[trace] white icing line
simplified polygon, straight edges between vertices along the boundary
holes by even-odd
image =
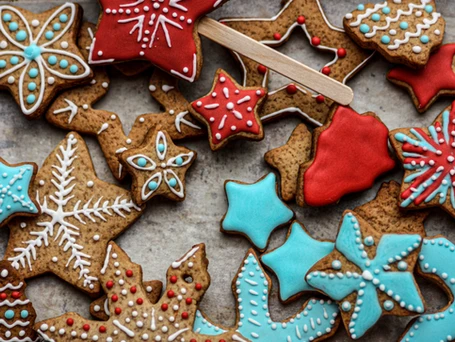
[[[118,320],[113,320],[113,324],[116,326],[126,334],[130,337],[134,337],[135,336],[134,332],[129,329],[121,324]]]
[[[100,273],[104,275],[105,274],[109,263],[111,250],[112,250],[112,244],[109,244],[107,248],[106,256],[103,267],[100,272]]]
[[[183,262],[187,261],[187,260],[195,254],[199,249],[199,247],[197,246],[190,250],[181,260],[173,262],[171,267],[175,269],[181,266]]]

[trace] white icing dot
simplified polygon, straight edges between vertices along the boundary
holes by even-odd
[[[421,53],[422,49],[420,46],[414,46],[412,49],[413,52],[417,54]]]
[[[145,121],[145,120],[142,116],[139,120],[139,122],[144,123]]]
[[[441,34],[441,31],[438,29],[434,31],[434,34],[438,36]]]
[[[11,84],[13,84],[15,82],[15,78],[12,76],[11,75],[8,79],[8,83]]]
[[[348,19],[348,20],[353,18],[353,17],[352,13],[349,13],[345,15],[345,18]]]
[[[88,181],[87,183],[87,187],[92,188],[94,186],[94,182],[92,181]]]
[[[25,228],[27,226],[25,222],[21,222],[20,225],[21,228]]]
[[[153,92],[156,91],[156,86],[152,85],[149,86],[149,91]]]
[[[97,234],[93,236],[93,240],[95,241],[99,241],[100,240],[100,236]]]
[[[112,114],[114,115],[111,115],[111,118],[110,116],[111,120],[116,120],[116,115]]]
[[[6,278],[7,277],[9,273],[8,270],[5,269],[0,272],[2,273],[0,273],[3,278]]]
[[[94,307],[94,311],[97,312],[98,312],[102,309],[101,308],[99,305],[95,305]]]
[[[221,140],[221,134],[220,133],[216,133],[215,137],[216,137],[217,140]]]
[[[248,126],[251,127],[253,126],[253,122],[250,120],[248,120],[247,123]]]
[[[0,47],[1,49],[5,49],[7,46],[8,45],[6,41],[4,40],[3,39],[0,43]]]
[[[54,256],[53,258],[52,256],[52,262],[56,263],[57,261],[58,263],[58,258]]]
[[[64,41],[63,40],[60,44],[60,45],[63,49],[67,49],[69,45],[68,42]]]
[[[102,85],[103,88],[106,88],[110,85],[106,82],[103,82]]]
[[[55,78],[53,77],[48,77],[47,81],[49,85],[53,85],[55,82]]]
[[[147,286],[146,290],[148,293],[152,292],[153,288],[151,286]]]
[[[39,20],[35,19],[33,21],[32,19],[31,25],[34,27],[38,27],[40,24]]]
[[[44,180],[40,180],[39,183],[40,186],[42,186],[46,183],[45,182]]]
[[[415,13],[416,17],[421,17],[422,16],[422,12],[420,11],[418,11]]]
[[[102,56],[103,54],[103,52],[102,51],[98,51],[98,56]]]
[[[84,110],[86,110],[90,107],[86,104],[85,104],[82,106]]]
[[[393,36],[397,34],[397,31],[395,29],[391,29],[389,32],[389,34]]]

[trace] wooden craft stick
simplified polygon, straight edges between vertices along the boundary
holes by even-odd
[[[342,105],[349,105],[352,101],[354,96],[352,89],[341,83],[269,47],[256,41],[249,37],[212,19],[206,17],[201,19],[198,28],[199,33],[223,46],[255,61],[278,73],[323,95]]]

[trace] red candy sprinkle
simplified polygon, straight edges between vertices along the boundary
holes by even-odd
[[[17,299],[21,297],[21,293],[16,291],[12,292],[12,297],[15,299]]]
[[[296,94],[298,89],[297,89],[296,85],[292,84],[291,84],[286,87],[286,89],[287,93],[291,95],[295,94],[295,92]]]
[[[100,326],[99,331],[99,332],[104,333],[107,331],[106,327],[102,326]]]
[[[344,48],[340,48],[337,50],[337,54],[339,58],[343,58],[346,57],[347,53],[345,49]]]
[[[197,289],[195,290],[199,290],[198,291],[202,289],[202,285],[200,283],[196,283],[195,288]]]
[[[0,295],[0,299],[5,300],[7,297],[8,296],[4,293],[1,293]]]
[[[279,39],[280,41],[282,37],[280,33],[275,33],[273,36],[274,39],[279,41]]]
[[[302,15],[297,18],[297,22],[300,26],[301,25],[305,24],[305,17]]]
[[[174,297],[175,293],[173,292],[175,291],[169,290],[167,293],[168,298],[170,298]]]
[[[68,318],[66,322],[68,326],[72,326],[74,324],[74,320],[72,318]]]
[[[90,329],[90,325],[88,324],[84,324],[83,327],[84,332],[85,331],[89,331]]]
[[[142,305],[143,303],[143,299],[142,298],[138,298],[136,302],[138,305]]]
[[[109,280],[106,284],[106,287],[109,289],[113,288],[114,284],[114,282],[110,280],[110,282]]]
[[[171,276],[170,279],[171,284],[172,283],[176,283],[178,279],[177,276]]]
[[[164,303],[161,305],[161,307],[162,311],[166,311],[168,308],[168,304]]]
[[[186,304],[190,305],[191,303],[192,305],[192,299],[190,298],[186,298]]]
[[[325,99],[323,95],[320,95],[316,96],[316,99],[317,103],[322,103],[326,100]]]
[[[321,39],[318,37],[314,37],[311,39],[312,45],[317,46],[321,44]]]
[[[181,316],[182,316],[183,319],[188,319],[189,318],[189,314],[187,312],[183,312]]]
[[[326,75],[329,75],[331,73],[331,69],[328,67],[323,67],[322,69],[322,73]]]
[[[130,288],[130,292],[134,294],[135,293],[137,292],[137,288],[134,286]]]
[[[113,294],[111,298],[113,302],[117,302],[118,300],[118,296],[114,294],[114,296]]]
[[[115,309],[115,313],[116,315],[120,315],[122,311],[121,308],[117,307]]]
[[[263,65],[259,65],[257,68],[259,73],[262,74],[266,74],[267,70],[267,69],[268,68]]]
[[[132,277],[133,275],[133,271],[131,270],[127,270],[126,273],[127,278],[128,277]]]

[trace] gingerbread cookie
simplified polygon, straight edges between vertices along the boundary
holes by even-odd
[[[312,140],[312,136],[305,124],[300,124],[295,128],[288,141],[284,146],[268,151],[264,156],[265,161],[272,167],[279,171],[281,180],[281,196],[284,201],[291,201],[295,198],[297,190],[297,183],[300,166],[301,165],[310,159]]]
[[[35,163],[30,163],[10,164],[0,157],[0,227],[4,226],[13,218],[17,216],[30,217],[38,215],[40,211],[38,204],[29,186],[33,183],[38,168]]]
[[[132,196],[135,202],[140,205],[143,204],[155,196],[163,196],[171,200],[178,201],[183,201],[185,198],[185,177],[186,173],[196,159],[197,153],[184,147],[180,147],[175,145],[167,132],[162,130],[160,125],[155,131],[151,130],[141,146],[126,151],[119,155],[119,159],[127,172],[131,174],[133,179],[132,190]]]
[[[51,272],[85,292],[92,295],[99,293],[100,287],[97,271],[100,267],[107,243],[125,230],[142,215],[142,209],[133,203],[130,192],[119,187],[102,181],[96,176],[87,147],[83,139],[75,133],[70,133],[47,158],[39,171],[31,188],[41,209],[41,215],[31,218],[18,218],[11,221],[9,225],[11,231],[5,257],[20,274],[26,279],[49,272]]]
[[[66,3],[61,6],[39,14],[29,12],[23,9],[7,5],[0,5],[0,46],[2,50],[2,58],[0,58],[0,88],[8,89],[20,106],[23,113],[29,119],[37,118],[44,112],[58,92],[65,88],[87,82],[91,76],[91,70],[82,57],[75,43],[82,16],[82,9],[78,4]]]
[[[408,90],[418,111],[423,114],[440,96],[448,95],[455,96],[455,66],[454,62],[455,50],[455,44],[446,44],[441,47],[431,55],[425,67],[421,69],[417,70],[404,67],[398,67],[394,68],[388,72],[387,79],[393,83]]]
[[[417,262],[422,241],[425,234],[423,223],[428,213],[412,215],[400,211],[396,199],[400,186],[394,182],[383,184],[376,198],[370,202],[355,209],[344,213],[335,244],[335,250],[312,268],[306,277],[308,284],[337,301],[345,327],[352,339],[358,339],[365,335],[383,315],[406,316],[424,312],[424,302],[412,272]]]
[[[321,67],[320,72],[341,82],[345,83],[352,77],[368,62],[372,55],[356,45],[342,29],[334,26],[327,19],[318,0],[288,0],[280,12],[272,18],[234,18],[222,19],[221,22],[238,31],[266,45],[273,47],[278,47],[286,43],[295,30],[302,29],[311,46],[320,51],[332,55],[332,60]],[[333,102],[298,85],[290,84],[278,89],[269,91],[267,100],[260,112],[261,119],[265,122],[272,121],[290,115],[298,116],[310,123],[317,126],[323,125],[326,121]],[[267,68],[250,59],[233,52],[234,56],[240,62],[244,75],[244,86],[261,86],[266,87],[268,82],[268,72]]]
[[[301,206],[305,205],[312,206],[324,206],[338,202],[344,195],[365,190],[372,186],[376,178],[394,168],[396,162],[389,156],[388,141],[388,129],[374,113],[370,112],[360,115],[351,108],[336,105],[332,109],[329,122],[323,127],[316,129],[314,133],[314,155],[312,160],[300,166],[297,193],[297,203]]]
[[[198,78],[202,65],[202,56],[200,39],[197,30],[198,23],[200,18],[222,5],[225,0],[198,0],[187,3],[182,3],[178,0],[168,0],[151,4],[144,4],[142,0],[131,2],[123,0],[101,0],[102,12],[99,20],[97,32],[90,53],[89,64],[111,64],[117,62],[133,60],[147,60],[169,73],[182,79],[192,82]]]
[[[244,235],[258,250],[263,251],[267,248],[269,238],[272,232],[276,229],[289,223],[294,218],[294,212],[284,203],[280,199],[277,193],[276,175],[271,173],[252,184],[248,184],[236,181],[225,181],[225,190],[228,201],[228,209],[221,222],[221,231],[227,233]]]
[[[439,206],[455,217],[455,195],[454,191],[455,181],[455,171],[454,167],[455,155],[455,147],[452,134],[455,129],[455,102],[439,115],[431,126],[427,128],[400,128],[390,132],[390,138],[393,146],[405,170],[400,197],[400,207],[407,209],[420,209]]]
[[[100,276],[103,287],[108,296],[110,317],[108,321],[102,322],[89,320],[75,313],[68,313],[62,316],[37,323],[35,327],[40,335],[47,341],[61,341],[66,338],[76,342],[88,340],[123,341],[182,341],[205,342],[208,337],[192,331],[193,324],[198,304],[210,284],[210,277],[207,271],[208,263],[205,254],[205,246],[202,244],[194,246],[188,253],[178,260],[173,262],[167,273],[168,282],[165,293],[158,303],[153,304],[148,300],[146,290],[142,285],[142,270],[140,266],[133,263],[125,252],[118,247],[115,243],[111,242],[108,246],[106,257]],[[220,340],[231,341],[243,341],[236,338],[237,332],[233,330],[220,335]]]
[[[430,56],[431,51],[438,47],[443,41],[445,26],[445,22],[440,13],[436,12],[435,0],[394,0],[376,4],[360,4],[355,11],[346,15],[344,19],[344,26],[346,31],[362,48],[378,50],[389,62],[404,64],[413,68],[421,68],[425,66]]]
[[[228,74],[223,69],[219,69],[216,73],[212,88],[208,95],[192,102],[189,108],[192,115],[207,126],[209,133],[209,141],[211,149],[215,151],[223,147],[232,139],[237,139],[262,140],[264,136],[263,128],[258,113],[262,104],[266,97],[266,89],[258,87],[242,87]]]

